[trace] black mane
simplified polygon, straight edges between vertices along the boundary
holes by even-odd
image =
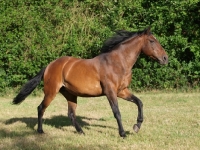
[[[113,35],[115,36],[111,37],[105,41],[101,49],[101,53],[105,53],[113,50],[115,46],[119,45],[121,43],[126,40],[135,36],[139,35],[145,31],[132,32],[123,30],[116,31],[116,34]]]

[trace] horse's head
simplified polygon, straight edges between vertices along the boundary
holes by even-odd
[[[144,34],[145,39],[143,40],[145,40],[144,45],[142,48],[142,52],[148,56],[152,58],[157,60],[160,64],[167,64],[168,62],[168,56],[163,48],[155,37],[151,34],[150,29],[151,28],[149,28],[145,30],[143,34]]]

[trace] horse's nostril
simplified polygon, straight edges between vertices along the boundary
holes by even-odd
[[[163,60],[164,62],[168,62],[168,57],[167,56],[163,56]]]

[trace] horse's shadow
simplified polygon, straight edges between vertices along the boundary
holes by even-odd
[[[71,120],[68,117],[61,115],[57,116],[53,116],[52,118],[43,119],[43,124],[49,125],[59,129],[65,126],[72,126]],[[12,118],[6,121],[5,124],[7,125],[12,124],[16,122],[22,122],[26,124],[26,126],[33,130],[37,123],[37,118],[32,117],[28,118],[24,117],[22,118]],[[115,129],[117,128],[111,127],[110,127],[102,125],[89,124],[88,121],[91,120],[105,121],[105,120],[93,118],[84,117],[80,116],[77,116],[76,118],[78,123],[83,127],[84,125],[84,128],[89,129],[89,127],[94,126],[102,127],[103,128],[108,127],[106,128],[111,128]],[[86,121],[83,121],[84,120]]]
[[[43,124],[44,124],[55,127],[55,128],[62,129],[62,127],[67,126],[72,126],[71,120],[66,116],[60,115],[58,116],[54,116],[51,118],[43,119]],[[93,127],[108,128],[112,129],[117,130],[117,127],[108,126],[96,124],[91,124],[87,123],[91,120],[103,121],[107,121],[103,119],[101,119],[91,118],[79,116],[76,117],[76,118],[81,127],[85,127],[83,128],[90,130],[92,126]],[[37,125],[38,119],[33,117],[28,118],[24,117],[22,118],[12,118],[8,120],[5,122],[3,122],[7,125],[13,124],[17,122],[22,122],[26,124],[26,126],[32,130],[35,130],[35,126]],[[127,135],[132,134],[128,131],[125,131]],[[76,133],[76,130],[73,131]],[[98,132],[100,132],[99,130]],[[86,121],[83,121],[84,120]]]

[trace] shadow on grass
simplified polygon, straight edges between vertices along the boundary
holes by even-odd
[[[6,120],[8,121],[0,122],[6,125],[10,125],[19,122],[25,123],[28,128],[32,130],[32,131],[26,129],[22,129],[15,131],[16,130],[11,130],[8,128],[4,128],[0,129],[0,140],[11,139],[13,140],[9,144],[9,145],[4,144],[4,145],[0,144],[0,149],[12,149],[17,147],[20,149],[41,149],[42,146],[43,148],[42,142],[44,143],[55,140],[53,136],[52,137],[47,134],[46,134],[42,136],[36,132],[34,128],[37,124],[37,118],[31,117],[32,118],[28,118],[22,117],[24,118],[13,118]],[[60,129],[65,126],[72,126],[72,124],[70,120],[67,116],[60,115],[58,116],[54,116],[51,118],[44,119],[43,124],[49,125],[56,128]],[[89,124],[88,122],[91,120],[96,120],[102,122],[106,121],[106,120],[84,117],[77,116],[77,120],[82,127],[89,130],[93,127],[107,128],[116,129],[117,132],[117,127],[114,127],[96,124]],[[93,145],[86,145],[85,144],[84,149],[94,149],[95,146],[99,149],[112,149],[112,145],[102,144],[95,144]],[[62,143],[64,149],[82,149],[82,146],[74,144],[73,145],[68,143]],[[58,147],[57,146],[54,142],[51,146],[56,149]],[[47,147],[49,146],[45,144],[44,144],[44,150],[46,146]],[[127,135],[131,133],[127,132],[126,132]],[[74,132],[76,133],[76,131],[74,128]],[[30,138],[26,138],[30,136],[32,137]],[[100,130],[97,132],[101,132]]]
[[[60,115],[58,116],[54,116],[51,118],[43,119],[43,124],[52,126],[59,129],[65,126],[72,126],[72,124],[70,120],[67,116]],[[34,117],[28,118],[24,117],[22,118],[12,118],[3,123],[7,124],[6,125],[12,124],[16,122],[22,122],[26,124],[28,128],[34,130],[34,128],[37,124],[37,118],[32,118]],[[77,116],[77,122],[81,125],[79,126],[83,127],[87,129],[90,129],[91,126],[94,127],[108,128],[117,129],[114,127],[106,126],[102,125],[92,124],[90,124],[87,122],[91,120],[106,121],[104,120],[94,118],[90,118],[86,117]],[[82,121],[85,120],[87,121]]]

